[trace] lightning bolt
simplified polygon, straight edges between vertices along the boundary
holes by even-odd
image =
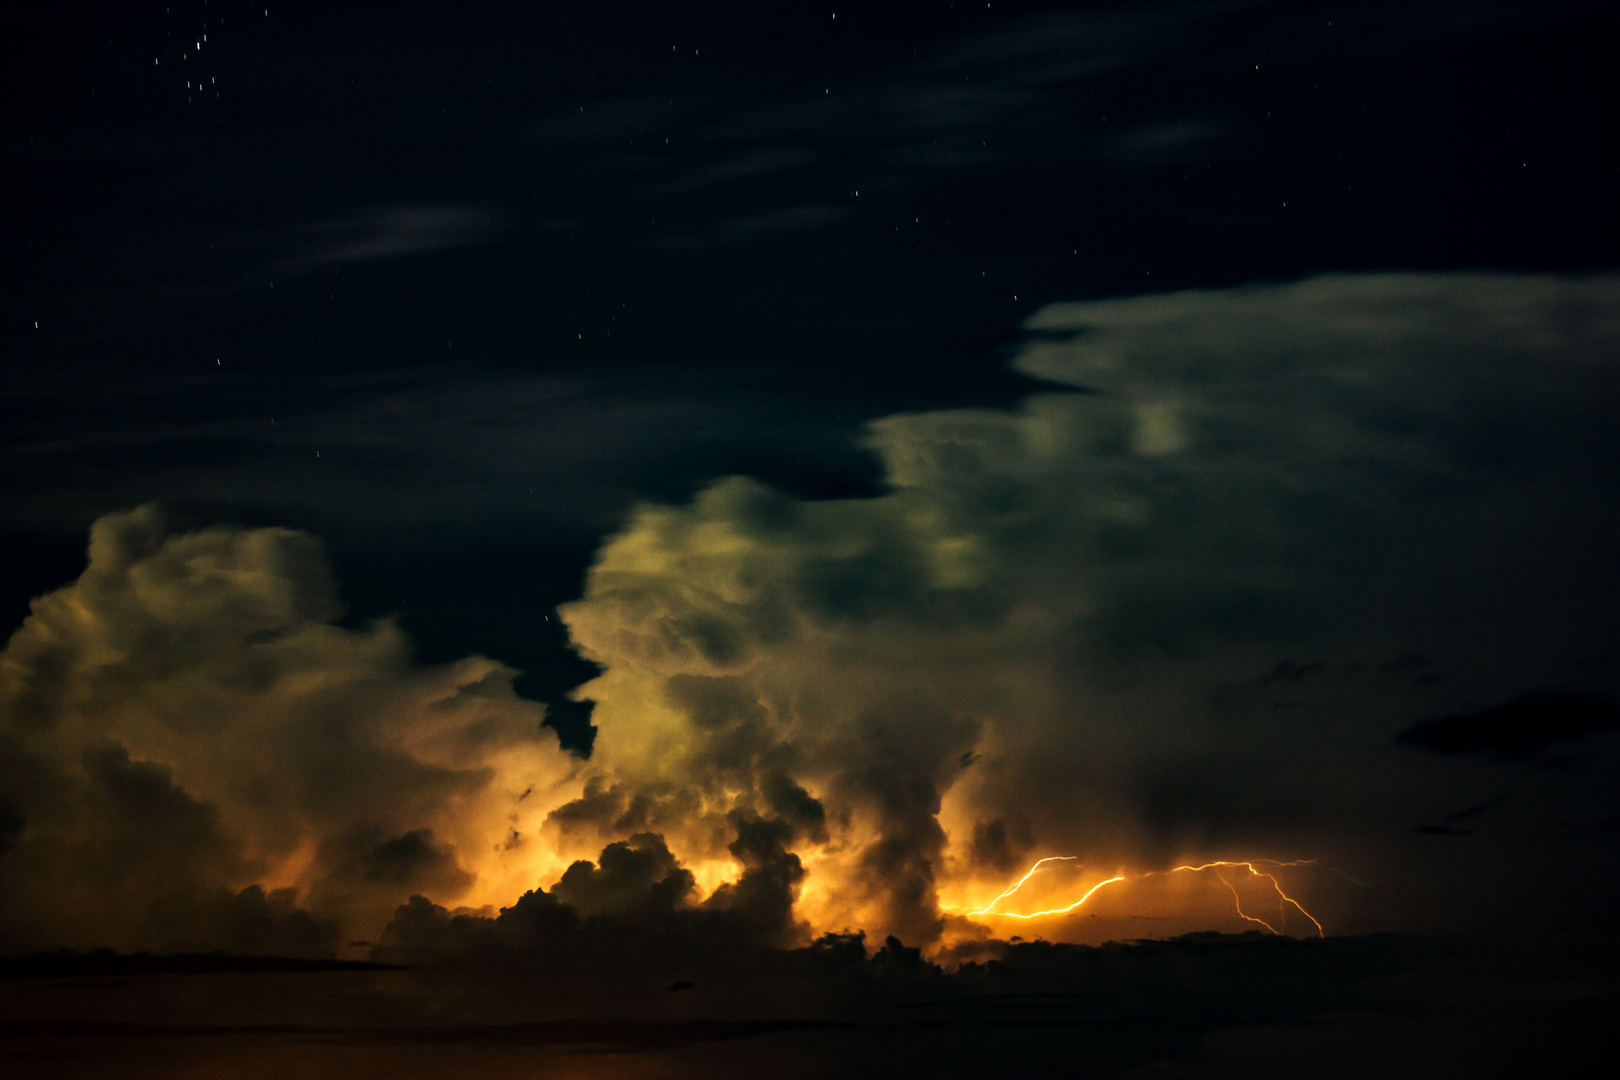
[[[1047,863],[1062,861],[1076,861],[1079,856],[1059,856],[1042,858],[1035,863],[1021,878],[993,900],[982,909],[968,914],[1000,914],[993,911],[996,905],[1008,897],[1014,894],[1036,873]]]
[[[1032,919],[1045,916],[1065,914],[1073,911],[1083,905],[1092,895],[1105,886],[1127,880],[1123,874],[1097,883],[1078,900],[1066,907],[1024,914],[1008,912],[994,912],[986,910],[969,914],[987,914],[1019,919]]]
[[[1245,867],[1251,876],[1263,878],[1269,882],[1281,901],[1291,905],[1313,923],[1320,937],[1326,937],[1321,923],[1293,898],[1285,893],[1274,875],[1255,869],[1254,861],[1276,868],[1312,865],[1315,860],[1297,860],[1290,862],[1278,862],[1274,860],[1232,861],[1219,860],[1198,866],[1183,865],[1173,868],[1169,873],[1215,870],[1215,874],[1232,893],[1237,914],[1246,920],[1262,925],[1275,934],[1281,933],[1268,923],[1243,912],[1237,890],[1217,869],[1225,867]],[[1284,910],[1280,902],[1279,911]]]
[[[1108,885],[1170,874],[1211,872],[1233,895],[1235,911],[1242,919],[1264,927],[1273,934],[1281,935],[1281,931],[1270,923],[1242,910],[1240,894],[1221,869],[1242,867],[1252,876],[1265,879],[1279,898],[1279,911],[1285,914],[1289,904],[1311,922],[1321,938],[1326,936],[1322,924],[1295,899],[1285,892],[1273,872],[1256,868],[1257,863],[1272,870],[1314,865],[1314,860],[1296,860],[1289,862],[1264,859],[1238,861],[1218,860],[1198,865],[1181,865],[1165,871],[1133,875],[1121,874],[1095,884],[1073,903],[1063,907],[1028,913],[1019,913],[995,910],[997,905],[1015,893],[1048,863],[1077,860],[1079,856],[1058,856],[1041,858],[1020,878],[982,908],[965,914],[1020,919],[1024,920],[1070,913],[1083,905],[1098,891]]]
[[[1215,876],[1231,891],[1234,899],[1234,906],[1239,917],[1263,926],[1275,935],[1280,933],[1275,927],[1261,919],[1248,915],[1242,910],[1240,897],[1235,888],[1225,877],[1217,872]]]

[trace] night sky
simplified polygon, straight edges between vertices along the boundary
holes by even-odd
[[[1615,1006],[1611,905],[1620,809],[1620,157],[1605,118],[1620,95],[1613,10],[1589,3],[772,4],[768,5],[211,3],[12,5],[0,19],[4,177],[0,358],[0,1061],[19,1075],[988,1075],[1010,1058],[1092,1076],[1268,1075],[1322,1066],[1510,1075],[1595,1039]]]

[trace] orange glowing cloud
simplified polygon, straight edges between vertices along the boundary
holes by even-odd
[[[565,919],[556,904],[626,918],[609,898],[658,892],[660,916],[748,931],[779,946],[850,928],[928,948],[1025,927],[1054,938],[1134,937],[1215,927],[1321,934],[1346,925],[1345,906],[1304,862],[1174,860],[1181,853],[1313,852],[1335,862],[1404,834],[1414,789],[1382,726],[1403,698],[1367,671],[1416,632],[1446,633],[1464,655],[1546,658],[1575,652],[1577,628],[1497,641],[1526,541],[1509,529],[1539,468],[1583,451],[1549,444],[1614,384],[1611,324],[1567,315],[1615,308],[1615,280],[1368,274],[1269,287],[1051,306],[1014,365],[1053,387],[1008,410],[969,409],[888,416],[867,431],[888,487],[876,498],[800,500],[741,476],[716,481],[683,506],[639,506],[599,550],[579,599],[560,609],[576,647],[601,673],[580,689],[600,730],[589,762],[568,757],[495,659],[419,666],[393,623],[345,629],[319,542],[293,530],[220,528],[171,535],[151,508],[101,518],[80,580],[41,598],[0,655],[0,858],[13,888],[0,895],[0,940],[49,944],[157,944],[194,909],[325,940],[375,937],[407,899],[422,925],[454,925],[454,910],[524,906],[515,921]],[[1588,510],[1610,486],[1607,458],[1538,495],[1538,521],[1576,539],[1608,536]],[[1514,413],[1498,406],[1534,392],[1559,423],[1512,433],[1503,455],[1534,445],[1514,474],[1479,465]],[[1535,579],[1550,594],[1584,585],[1560,564]],[[1458,673],[1456,685],[1489,686],[1496,664]]]

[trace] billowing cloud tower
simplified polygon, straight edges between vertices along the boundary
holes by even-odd
[[[1018,407],[890,416],[869,429],[889,490],[876,498],[803,501],[741,476],[717,481],[683,506],[643,506],[604,544],[565,623],[600,675],[576,692],[595,702],[599,736],[589,761],[566,755],[500,663],[475,657],[442,668],[417,665],[393,623],[345,628],[319,543],[291,530],[218,527],[171,535],[150,507],[100,519],[80,579],[39,599],[0,657],[0,942],[326,952],[358,939],[423,956],[454,941],[499,952],[519,941],[640,940],[626,928],[658,926],[685,941],[791,947],[848,928],[931,948],[1020,932],[1083,940],[1253,925],[1313,933],[1282,888],[1334,928],[1398,927],[1441,910],[1458,924],[1503,906],[1502,860],[1555,884],[1560,869],[1532,832],[1458,857],[1431,881],[1413,825],[1480,800],[1481,775],[1390,743],[1413,722],[1556,685],[1583,702],[1612,690],[1617,528],[1620,287],[1615,281],[1481,275],[1372,275],[1049,307],[1035,316],[1016,367],[1051,384]],[[1547,821],[1580,814],[1583,785],[1527,782],[1512,804]],[[1311,864],[1177,871],[1176,866],[1260,859]],[[1006,886],[1050,856],[1015,895]]]

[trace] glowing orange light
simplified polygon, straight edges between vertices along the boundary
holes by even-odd
[[[1183,872],[1194,873],[1211,872],[1232,894],[1236,912],[1240,918],[1264,927],[1275,935],[1282,932],[1269,922],[1249,914],[1242,909],[1240,895],[1230,880],[1219,871],[1223,868],[1243,867],[1251,876],[1266,879],[1282,902],[1293,907],[1314,925],[1320,937],[1326,937],[1322,924],[1296,900],[1284,891],[1274,874],[1257,868],[1256,863],[1273,869],[1313,865],[1314,860],[1297,860],[1290,862],[1263,859],[1239,861],[1218,860],[1198,865],[1181,865],[1166,871],[1131,875],[1121,874],[1095,884],[1073,903],[1065,906],[1037,912],[1019,913],[994,910],[998,904],[1017,893],[1047,863],[1078,860],[1078,856],[1056,856],[1041,858],[1020,878],[982,908],[966,912],[969,916],[989,916],[1024,920],[1070,913],[1083,905],[1099,890],[1107,885]]]
[[[1078,900],[1065,907],[1030,913],[994,912],[987,910],[968,913],[972,914],[985,914],[1018,919],[1032,919],[1046,916],[1066,914],[1081,906],[1102,887],[1127,880],[1123,874],[1097,883]]]
[[[1079,856],[1059,856],[1043,858],[1039,860],[1015,883],[994,899],[982,909],[968,914],[992,914],[996,904],[1017,892],[1043,865],[1052,862],[1077,860]]]
[[[1325,933],[1319,921],[1291,897],[1284,893],[1274,875],[1257,870],[1251,861],[1230,862],[1222,860],[1195,866],[1184,865],[1172,869],[1171,873],[1184,871],[1199,872],[1220,867],[1241,866],[1247,869],[1251,876],[1261,877],[1269,881],[1279,897],[1292,906],[1312,922],[1318,931],[1319,937],[1325,937]],[[1233,894],[1235,907],[1240,917],[1263,926],[1275,934],[1281,933],[1265,921],[1243,913],[1236,888],[1216,869],[1216,875]],[[1290,862],[1278,862],[1271,860],[1254,860],[1277,868],[1310,865],[1313,860],[1297,860]]]

